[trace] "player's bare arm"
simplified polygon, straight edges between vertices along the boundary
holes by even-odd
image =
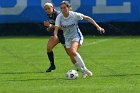
[[[55,29],[55,25],[48,23],[50,22],[44,21],[44,26],[48,28],[48,32],[49,30],[50,29]],[[61,27],[57,27],[60,29],[58,30],[62,30],[62,28]]]
[[[105,30],[96,23],[92,18],[88,16],[84,16],[83,18],[84,20],[88,20],[90,22],[96,27],[99,32],[100,30],[100,33],[105,33]]]
[[[54,25],[49,23],[48,21],[44,21],[44,26],[47,27],[47,30],[50,31],[50,29],[54,29],[56,27]]]
[[[53,28],[54,30],[55,26],[54,25],[49,23],[48,21],[44,21],[44,26]]]
[[[55,26],[54,34],[54,38],[57,38],[58,31],[60,28],[61,27]]]

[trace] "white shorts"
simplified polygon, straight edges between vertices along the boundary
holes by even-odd
[[[71,47],[71,43],[74,41],[79,42],[79,43],[81,46],[83,42],[83,38],[66,38],[65,40],[65,44],[66,48],[70,48]]]

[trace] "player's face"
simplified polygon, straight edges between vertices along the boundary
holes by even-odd
[[[61,12],[64,14],[69,12],[69,8],[64,4],[63,4],[59,7],[61,8]]]
[[[44,8],[47,13],[48,14],[52,14],[54,9],[53,7],[49,6],[45,6]]]

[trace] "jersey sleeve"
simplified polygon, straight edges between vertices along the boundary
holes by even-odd
[[[56,17],[55,26],[61,27],[60,26],[61,14],[60,14]]]
[[[84,14],[75,12],[75,16],[76,20],[83,20]]]

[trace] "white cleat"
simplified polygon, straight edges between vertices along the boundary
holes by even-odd
[[[83,72],[82,75],[83,78],[86,78],[88,76],[86,72]]]
[[[82,73],[82,77],[85,78],[88,76],[91,77],[93,75],[91,71],[87,70]]]
[[[87,70],[84,72],[90,77],[93,75],[91,71]]]

